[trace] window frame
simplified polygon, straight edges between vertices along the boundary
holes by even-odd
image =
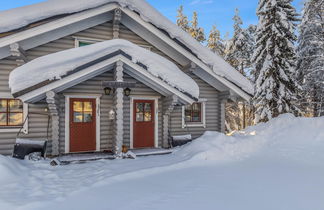
[[[89,43],[87,44],[92,44],[104,41],[106,40],[99,39],[95,39],[80,37],[73,37],[75,40],[75,48],[81,47],[80,46],[80,42]]]
[[[182,128],[193,127],[201,127],[206,128],[206,104],[207,100],[205,99],[200,99],[195,103],[200,103],[201,105],[201,113],[200,111],[201,121],[199,122],[186,122],[185,119],[186,118],[185,111],[185,107],[187,106],[182,106]]]
[[[0,126],[0,133],[10,133],[19,132],[20,128],[21,130],[21,132],[25,134],[28,134],[28,118],[26,121],[26,119],[28,115],[28,104],[23,102],[22,101],[23,105],[23,125],[16,126],[6,125],[4,126]],[[14,100],[16,99],[12,97],[12,95],[5,93],[0,93],[0,99],[9,100]],[[18,98],[17,100],[19,100]]]
[[[1,111],[0,109],[0,114],[6,114],[6,125],[2,125],[0,124],[1,127],[19,127],[23,125],[23,103],[22,101],[18,99],[6,98],[0,98],[0,102],[2,100],[6,101],[6,109],[5,111]],[[20,114],[22,115],[21,121],[22,119],[21,124],[17,125],[10,125],[10,114]],[[19,111],[11,111],[10,108],[10,102],[13,101],[20,101],[22,106],[21,111],[17,112]]]

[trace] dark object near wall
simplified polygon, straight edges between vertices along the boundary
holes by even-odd
[[[192,141],[192,137],[191,134],[187,134],[189,135],[172,136],[171,139],[171,141],[172,147],[181,146],[188,143]]]
[[[24,159],[26,155],[28,155],[32,153],[39,152],[41,157],[45,158],[47,141],[37,141],[21,139],[17,139],[16,143],[14,146],[13,155],[11,155],[15,158],[22,159]]]

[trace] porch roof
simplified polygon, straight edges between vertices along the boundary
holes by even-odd
[[[125,40],[116,39],[82,47],[76,48],[63,51],[38,58],[12,71],[9,77],[9,85],[14,96],[28,102],[32,102],[43,99],[47,91],[59,92],[86,80],[110,70],[114,68],[114,63],[119,60],[126,64],[124,68],[125,72],[142,82],[163,95],[169,95],[174,94],[187,103],[193,103],[199,96],[199,88],[194,80],[179,69],[175,64],[163,57]]]

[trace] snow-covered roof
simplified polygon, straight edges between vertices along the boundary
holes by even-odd
[[[196,82],[190,77],[178,68],[175,64],[163,57],[148,50],[138,46],[126,40],[119,39],[115,39],[81,47],[62,51],[37,58],[15,69],[10,73],[9,80],[9,85],[13,94],[34,86],[48,80],[60,79],[75,69],[88,63],[120,50],[132,57],[132,63],[140,63],[146,66],[148,72],[159,79],[180,91],[190,95],[195,98],[199,98],[199,88]]]
[[[22,7],[0,12],[0,33],[18,29],[32,23],[59,15],[70,14],[101,6],[108,3],[117,3],[122,7],[126,7],[140,14],[142,19],[169,33],[172,38],[175,38],[181,42],[195,54],[206,64],[212,68],[212,69],[217,75],[225,78],[233,83],[249,94],[253,94],[253,86],[250,81],[237,71],[230,65],[226,62],[218,55],[212,52],[195,40],[187,33],[181,29],[160,13],[144,0],[68,0],[70,1],[62,0],[48,0],[48,1],[28,6]]]

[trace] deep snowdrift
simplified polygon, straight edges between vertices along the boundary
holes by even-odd
[[[207,132],[200,138],[180,150],[175,154],[189,157],[192,159],[224,161],[239,160],[252,156],[259,155],[267,155],[275,157],[291,158],[299,161],[308,162],[313,164],[316,162],[323,164],[324,160],[324,118],[297,118],[289,114],[285,114],[274,119],[267,123],[261,123],[255,126],[250,127],[243,131],[237,132],[230,136],[215,132]]]
[[[145,157],[132,160],[99,161],[83,164],[76,164],[54,167],[49,166],[48,161],[38,162],[21,161],[6,157],[0,156],[0,209],[94,209],[98,210],[111,209],[124,209],[161,210],[166,209],[189,210],[193,209],[250,210],[324,210],[324,164],[324,118],[296,118],[290,115],[282,115],[268,123],[260,124],[237,133],[232,136],[227,136],[214,132],[207,132],[204,136],[189,144],[178,149],[170,155]]]

